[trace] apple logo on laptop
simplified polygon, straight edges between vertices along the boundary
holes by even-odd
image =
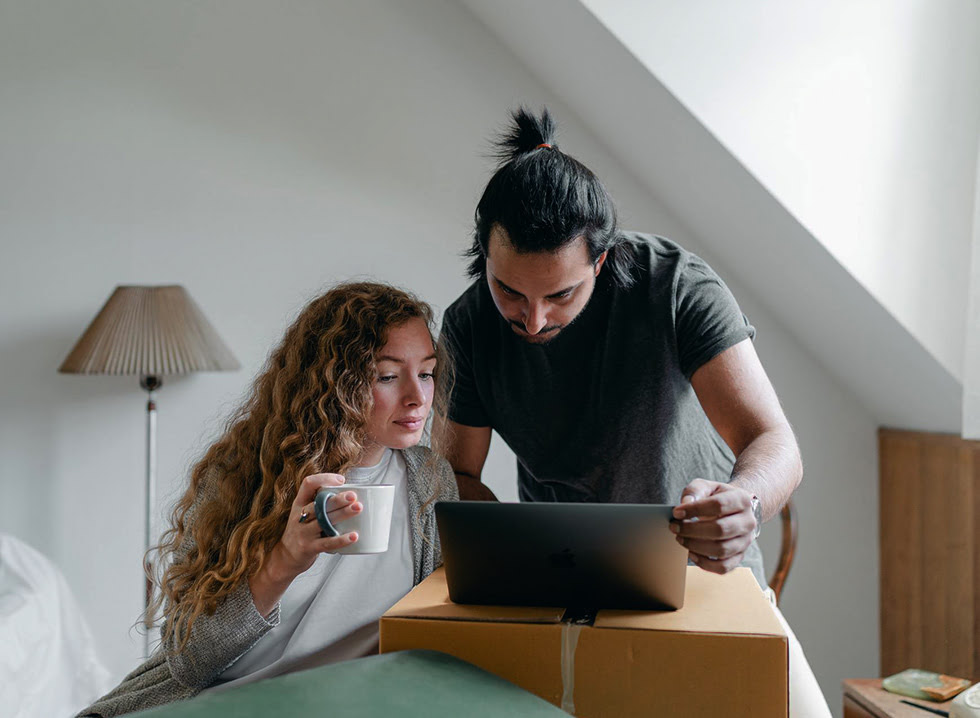
[[[548,559],[552,567],[557,568],[575,568],[575,557],[573,553],[569,548],[565,548],[561,552],[553,553],[548,556]]]

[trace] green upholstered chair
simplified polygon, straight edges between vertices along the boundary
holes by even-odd
[[[388,716],[400,718],[457,718],[462,715],[471,718],[513,716],[524,718],[557,718],[568,714],[540,698],[502,679],[449,655],[433,651],[414,650],[386,654],[324,666],[258,682],[133,714],[142,718],[312,718],[384,718]]]

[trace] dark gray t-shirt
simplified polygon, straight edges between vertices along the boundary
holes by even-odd
[[[734,463],[733,454],[706,417],[689,379],[704,362],[756,333],[723,282],[704,261],[664,238],[625,232],[636,261],[635,284],[626,290],[614,285],[609,272],[600,272],[592,298],[578,318],[547,344],[529,344],[516,335],[496,309],[485,280],[477,280],[446,310],[442,331],[454,359],[456,377],[448,416],[462,425],[493,427],[517,455],[519,496],[526,501],[645,503],[676,504],[684,487],[694,478],[728,482]],[[742,564],[752,568],[761,585],[765,585],[761,553],[754,543]]]

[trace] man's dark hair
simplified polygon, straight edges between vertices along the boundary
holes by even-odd
[[[465,254],[471,258],[467,274],[473,278],[485,278],[490,233],[494,226],[502,227],[517,253],[555,252],[579,236],[584,237],[591,262],[595,263],[604,252],[609,251],[605,264],[617,284],[628,288],[634,281],[631,271],[634,263],[630,247],[618,231],[615,207],[604,187],[594,173],[574,158],[560,151],[555,143],[556,124],[546,108],[537,117],[523,107],[512,113],[512,125],[495,141],[493,155],[500,164],[486,187],[475,212],[475,232],[473,244]]]

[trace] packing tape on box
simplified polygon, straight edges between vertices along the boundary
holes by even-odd
[[[561,709],[574,716],[574,688],[575,666],[575,654],[580,632],[583,626],[577,623],[569,621],[563,623],[561,638],[561,658],[562,694]]]

